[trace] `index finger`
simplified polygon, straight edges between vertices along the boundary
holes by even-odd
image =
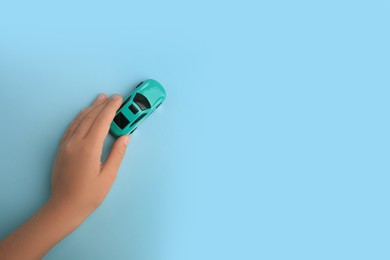
[[[116,113],[123,101],[123,99],[120,95],[116,94],[114,94],[107,103],[103,110],[100,113],[95,120],[86,136],[86,138],[91,138],[98,141],[99,142],[103,143],[103,142],[109,131],[110,126],[116,114]]]

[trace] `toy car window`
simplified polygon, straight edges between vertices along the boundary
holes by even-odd
[[[134,125],[142,119],[146,114],[146,113],[142,114],[130,125],[133,126]]]
[[[138,113],[139,110],[132,104],[129,106],[130,111],[134,114],[134,115]]]
[[[130,122],[121,112],[119,113],[118,113],[115,117],[113,121],[122,129],[124,129]]]
[[[133,101],[139,106],[141,110],[145,110],[151,108],[151,106],[149,102],[145,96],[139,93],[137,93],[134,98]]]

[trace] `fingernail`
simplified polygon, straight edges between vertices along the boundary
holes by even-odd
[[[112,101],[113,100],[117,100],[121,98],[121,96],[117,94],[115,94],[111,96]]]
[[[100,94],[97,98],[97,100],[101,100],[106,98],[106,95],[104,94]]]
[[[126,146],[127,146],[128,142],[129,144],[130,139],[131,138],[127,135],[126,134],[123,138],[123,141]]]

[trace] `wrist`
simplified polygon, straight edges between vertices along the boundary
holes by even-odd
[[[86,210],[85,208],[77,207],[77,204],[67,200],[63,199],[59,199],[51,197],[43,207],[44,208],[48,211],[52,213],[50,214],[56,216],[59,218],[63,218],[65,222],[65,224],[69,223],[70,226],[75,225],[79,226],[78,225],[82,223],[93,211],[91,210]]]

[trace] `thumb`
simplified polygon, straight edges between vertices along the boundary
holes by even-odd
[[[110,176],[115,177],[119,168],[126,151],[127,145],[128,144],[130,140],[130,136],[129,135],[125,135],[120,137],[119,137],[114,144],[107,159],[103,166],[102,171],[103,174],[112,175]]]

